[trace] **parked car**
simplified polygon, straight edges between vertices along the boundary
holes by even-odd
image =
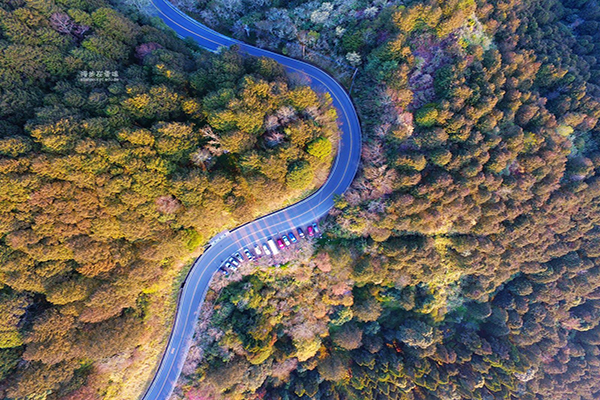
[[[318,227],[317,223],[313,223],[312,226],[314,230],[315,235],[319,235],[320,233],[320,231]]]
[[[220,269],[223,275],[227,276],[232,268],[232,265],[228,262],[226,262],[222,267],[221,265]]]
[[[254,249],[255,254],[259,257],[262,256],[262,251],[260,247],[260,245],[256,245]]]
[[[271,252],[269,248],[266,244],[263,244],[262,247],[266,255],[269,256],[271,255]]]
[[[235,270],[240,265],[238,261],[233,257],[230,257],[228,260],[228,262],[232,264],[232,268]]]
[[[305,237],[305,235],[302,229],[301,228],[297,228],[297,231],[300,238],[304,239]]]
[[[284,249],[285,247],[284,243],[281,239],[277,239],[277,244],[280,249]]]
[[[271,251],[274,256],[280,253],[278,247],[272,238],[268,238],[267,241],[267,243]]]
[[[243,251],[244,251],[244,253],[248,259],[249,260],[253,260],[254,258],[254,257],[246,247]]]
[[[307,228],[307,232],[309,237],[314,237],[314,231],[312,227],[313,226],[308,226]]]
[[[292,243],[296,243],[297,241],[296,237],[295,236],[291,231],[289,234],[289,238]]]
[[[239,252],[238,252],[234,254],[234,256],[240,263],[244,262],[244,260],[242,256],[241,256]]]
[[[283,234],[282,239],[286,247],[289,247],[291,244],[287,236]]]

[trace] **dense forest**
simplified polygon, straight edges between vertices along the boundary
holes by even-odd
[[[596,173],[600,167],[600,64],[600,6],[597,1],[517,0],[412,1],[402,5],[388,1],[237,1],[185,2],[213,26],[268,47],[289,49],[307,47],[305,56],[317,62],[309,47],[358,68],[353,94],[362,118],[364,137],[362,168],[356,180],[322,225],[326,235],[315,243],[314,254],[293,259],[281,267],[258,266],[244,275],[214,282],[176,397],[192,399],[598,399],[600,391],[600,184]]]
[[[133,399],[139,396],[155,367],[169,331],[179,276],[187,259],[215,233],[237,225],[307,194],[324,180],[335,152],[337,131],[336,116],[330,99],[288,78],[281,66],[269,60],[245,57],[232,48],[218,54],[206,53],[160,28],[160,23],[122,13],[101,0],[0,0],[0,267],[0,399]]]

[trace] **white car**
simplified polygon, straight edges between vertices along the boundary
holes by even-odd
[[[262,246],[264,251],[267,256],[270,256],[271,254],[271,252],[269,248],[266,244],[263,244]]]
[[[256,245],[254,249],[255,254],[260,257],[262,255],[262,251],[259,245]]]
[[[235,258],[231,257],[228,260],[228,262],[232,264],[234,271],[238,266],[239,268],[239,263]]]
[[[244,258],[241,256],[239,252],[238,252],[234,254],[234,257],[241,263],[245,262],[244,261]]]

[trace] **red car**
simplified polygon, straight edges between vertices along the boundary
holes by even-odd
[[[284,249],[285,247],[285,246],[282,240],[280,239],[278,239],[277,242],[278,246],[280,249]]]
[[[309,237],[314,237],[314,231],[312,226],[308,226],[307,228],[307,232]]]

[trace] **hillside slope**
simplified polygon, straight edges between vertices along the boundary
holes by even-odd
[[[132,399],[139,395],[151,373],[168,332],[178,280],[191,256],[215,233],[247,221],[308,193],[325,180],[335,151],[337,127],[329,99],[289,79],[281,67],[272,61],[240,56],[234,49],[216,55],[204,52],[143,20],[136,22],[103,1],[56,2],[49,0],[0,2],[0,250],[0,398],[89,399]],[[305,172],[298,178],[298,165]]]

